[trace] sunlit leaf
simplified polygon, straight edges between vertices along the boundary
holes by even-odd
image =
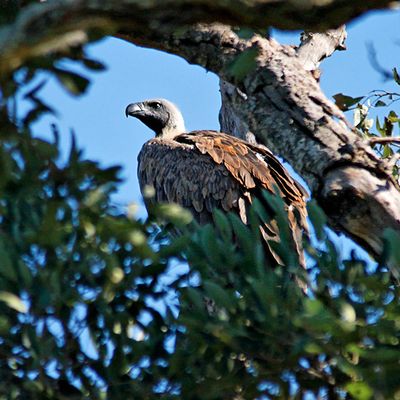
[[[373,398],[373,392],[367,383],[361,382],[351,382],[346,385],[346,390],[351,394],[354,399],[361,400],[368,400],[372,398]]]
[[[12,293],[4,291],[0,291],[0,301],[1,301],[7,304],[7,306],[13,309],[18,312],[22,313],[26,313],[27,311],[27,307],[26,305],[19,297]]]

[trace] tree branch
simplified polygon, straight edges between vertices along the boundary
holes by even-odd
[[[305,70],[313,72],[314,77],[319,79],[320,73],[318,68],[322,60],[332,55],[335,50],[344,50],[347,33],[344,25],[339,28],[334,30],[330,30],[325,33],[316,33],[306,32],[301,35],[301,44],[297,49],[297,56],[298,60],[302,65]],[[222,100],[221,109],[219,114],[219,118],[222,131],[229,132],[234,135],[253,143],[257,143],[257,139],[254,134],[250,131],[247,125],[239,118],[231,104],[231,96],[236,92],[240,95],[245,97],[245,94],[240,92],[235,86],[225,81],[220,80],[220,89]]]
[[[174,28],[201,22],[206,23],[219,22],[231,25],[246,26],[255,29],[266,29],[270,26],[282,29],[307,29],[315,31],[336,27],[370,10],[388,8],[399,4],[399,0],[352,0],[350,7],[348,0],[333,0],[329,1],[313,0],[294,1],[290,0],[236,0],[229,2],[222,0],[164,0],[160,2],[141,0],[62,0],[29,4],[23,7],[24,1],[8,0],[5,5],[12,8],[21,7],[18,18],[14,23],[0,29],[0,73],[3,74],[18,67],[31,57],[53,51],[70,43],[69,37],[56,43],[51,39],[56,36],[61,40],[66,33],[82,29],[86,32],[99,29],[109,33],[119,30],[128,30],[136,36],[141,32],[156,30],[169,32]],[[85,40],[82,36],[81,41]]]
[[[368,140],[368,142],[371,144],[395,144],[399,145],[400,143],[400,137],[373,137]]]
[[[301,36],[301,44],[297,51],[298,58],[304,69],[310,71],[317,70],[322,60],[332,55],[335,50],[346,50],[345,41],[347,37],[347,33],[344,26],[341,26],[340,28],[328,31],[324,33],[320,33],[304,32]]]

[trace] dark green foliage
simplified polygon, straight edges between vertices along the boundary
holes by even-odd
[[[153,304],[164,299],[168,292],[159,279],[169,263],[167,259],[155,253],[149,242],[155,235],[155,229],[149,222],[143,223],[129,218],[110,203],[110,196],[119,181],[117,167],[103,169],[91,161],[82,159],[81,153],[76,147],[72,148],[66,165],[59,164],[57,144],[33,138],[27,130],[18,131],[10,125],[6,131],[3,127],[0,151],[1,168],[0,191],[1,216],[0,233],[0,316],[1,328],[0,393],[3,398],[60,398],[60,393],[79,390],[69,385],[78,386],[80,393],[93,398],[101,397],[101,385],[115,381],[119,385],[128,378],[129,365],[136,363],[143,357],[162,357],[165,352],[162,345],[168,337],[160,332],[160,322],[163,318]],[[139,330],[146,315],[152,320],[147,323],[146,332],[154,332],[150,346],[132,339],[135,329]],[[159,233],[157,243],[162,249],[168,246]],[[129,386],[130,393],[140,393],[140,389]],[[130,349],[134,343],[135,352]],[[109,393],[116,389],[111,387]]]
[[[231,219],[220,215],[217,229],[205,228],[198,233],[194,249],[189,252],[189,260],[199,273],[202,284],[197,288],[183,290],[180,320],[185,330],[173,359],[177,357],[182,361],[178,379],[182,382],[183,398],[261,398],[263,394],[269,398],[300,398],[306,393],[333,398],[345,397],[346,391],[358,399],[379,398],[392,398],[400,388],[396,375],[400,372],[399,359],[400,355],[398,317],[400,311],[398,298],[399,289],[390,283],[390,274],[382,268],[374,271],[354,256],[342,262],[332,242],[324,234],[317,247],[308,245],[310,286],[306,296],[293,278],[293,273],[303,280],[303,275],[297,266],[273,269],[266,267],[252,228],[243,227],[253,246],[226,251],[230,244],[225,232],[235,229]],[[212,299],[215,306],[211,312],[205,313],[202,298]],[[212,251],[202,243],[202,235],[211,236],[209,242],[217,243]],[[185,368],[185,381],[180,378],[181,368]],[[314,213],[314,220],[320,218],[321,213]]]
[[[0,3],[0,26],[3,24],[9,23],[15,20],[15,16],[16,17],[19,10],[19,1],[17,0],[2,0]]]

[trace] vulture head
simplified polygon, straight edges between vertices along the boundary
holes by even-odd
[[[152,130],[154,131],[157,137],[172,138],[180,134],[185,133],[185,129],[183,117],[180,111],[174,104],[167,100],[163,99],[151,99],[140,102],[129,104],[126,108],[125,113],[127,117],[130,116],[137,118]]]

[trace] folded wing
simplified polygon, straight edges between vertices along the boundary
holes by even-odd
[[[142,192],[147,185],[155,188],[155,201],[160,202],[175,202],[190,210],[200,223],[212,222],[212,210],[216,208],[237,213],[243,222],[247,223],[247,208],[255,197],[261,198],[262,189],[278,194],[284,201],[288,214],[288,218],[294,245],[300,257],[300,262],[304,265],[301,242],[301,233],[306,227],[306,218],[307,214],[305,206],[306,192],[291,176],[275,156],[265,147],[252,145],[235,137],[222,133],[211,131],[195,131],[179,135],[171,139],[156,138],[145,143],[138,157],[138,175]],[[276,221],[272,220],[260,227],[263,236],[266,242],[280,239]],[[276,262],[281,263],[279,258],[268,245]]]

